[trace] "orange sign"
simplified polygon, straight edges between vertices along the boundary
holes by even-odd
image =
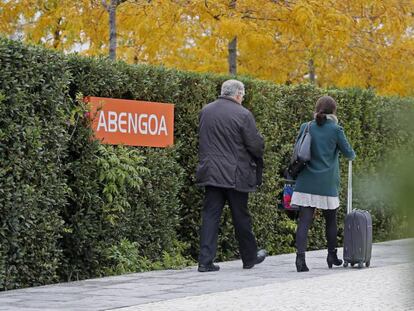
[[[86,97],[84,100],[90,104],[90,115],[92,119],[92,126],[95,133],[95,137],[106,144],[121,144],[134,146],[166,147],[174,144],[174,105],[170,104],[118,99],[94,97]]]

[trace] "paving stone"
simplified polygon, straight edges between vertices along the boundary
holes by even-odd
[[[313,278],[291,280],[283,283],[275,283],[257,287],[243,288],[244,289],[174,299],[119,309],[116,311],[167,311],[171,310],[186,311],[205,311],[216,310],[225,311],[236,310],[240,311],[261,310],[271,311],[282,310],[316,310],[320,311],[341,310],[376,310],[380,311],[395,310],[414,310],[414,300],[412,294],[414,282],[407,280],[414,268],[414,263],[408,263],[391,266],[373,269],[364,269],[351,272],[341,272]]]
[[[332,269],[326,268],[326,250],[307,252],[307,263],[312,271],[305,273],[297,273],[294,266],[295,254],[286,254],[268,257],[264,262],[250,270],[242,269],[241,260],[219,263],[221,270],[213,273],[199,273],[196,266],[180,270],[156,271],[80,281],[10,291],[0,292],[0,311],[29,310],[53,311],[64,310],[76,311],[119,310],[125,311],[152,310],[210,310],[252,310],[258,308],[264,310],[382,310],[414,310],[414,302],[410,297],[414,287],[412,275],[408,272],[413,271],[414,239],[408,239],[375,244],[370,269],[364,269],[336,267]]]

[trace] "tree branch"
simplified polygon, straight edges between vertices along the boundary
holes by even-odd
[[[260,17],[256,17],[249,15],[244,15],[240,17],[243,19],[249,19],[256,20],[267,21],[271,21],[286,22],[286,20],[283,20],[279,18],[268,18]]]
[[[105,1],[107,0],[101,0],[102,5],[109,13],[110,8],[107,2]]]

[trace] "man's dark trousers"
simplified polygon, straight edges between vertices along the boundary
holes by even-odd
[[[216,254],[218,234],[220,220],[224,206],[227,200],[231,210],[233,223],[235,229],[236,237],[239,243],[239,248],[243,264],[250,264],[255,262],[257,254],[257,246],[255,237],[252,230],[251,218],[247,208],[248,200],[248,192],[240,192],[233,189],[229,189],[209,186],[205,186],[205,193],[204,204],[202,214],[202,223],[200,235],[200,246],[199,263],[207,265],[212,263]]]

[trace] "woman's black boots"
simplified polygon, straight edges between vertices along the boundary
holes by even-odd
[[[297,272],[305,272],[309,271],[309,270],[306,264],[305,257],[305,253],[297,253],[296,256],[296,266]]]
[[[343,261],[337,257],[337,249],[335,249],[331,251],[328,251],[327,262],[329,268],[331,269],[333,265],[338,266],[342,265]]]
[[[333,265],[337,266],[341,266],[343,262],[342,260],[338,258],[337,253],[337,249],[335,249],[331,251],[328,251],[327,262],[329,268],[332,268]],[[306,264],[305,257],[305,253],[297,253],[296,256],[296,266],[297,272],[305,272],[309,271],[309,269]]]

